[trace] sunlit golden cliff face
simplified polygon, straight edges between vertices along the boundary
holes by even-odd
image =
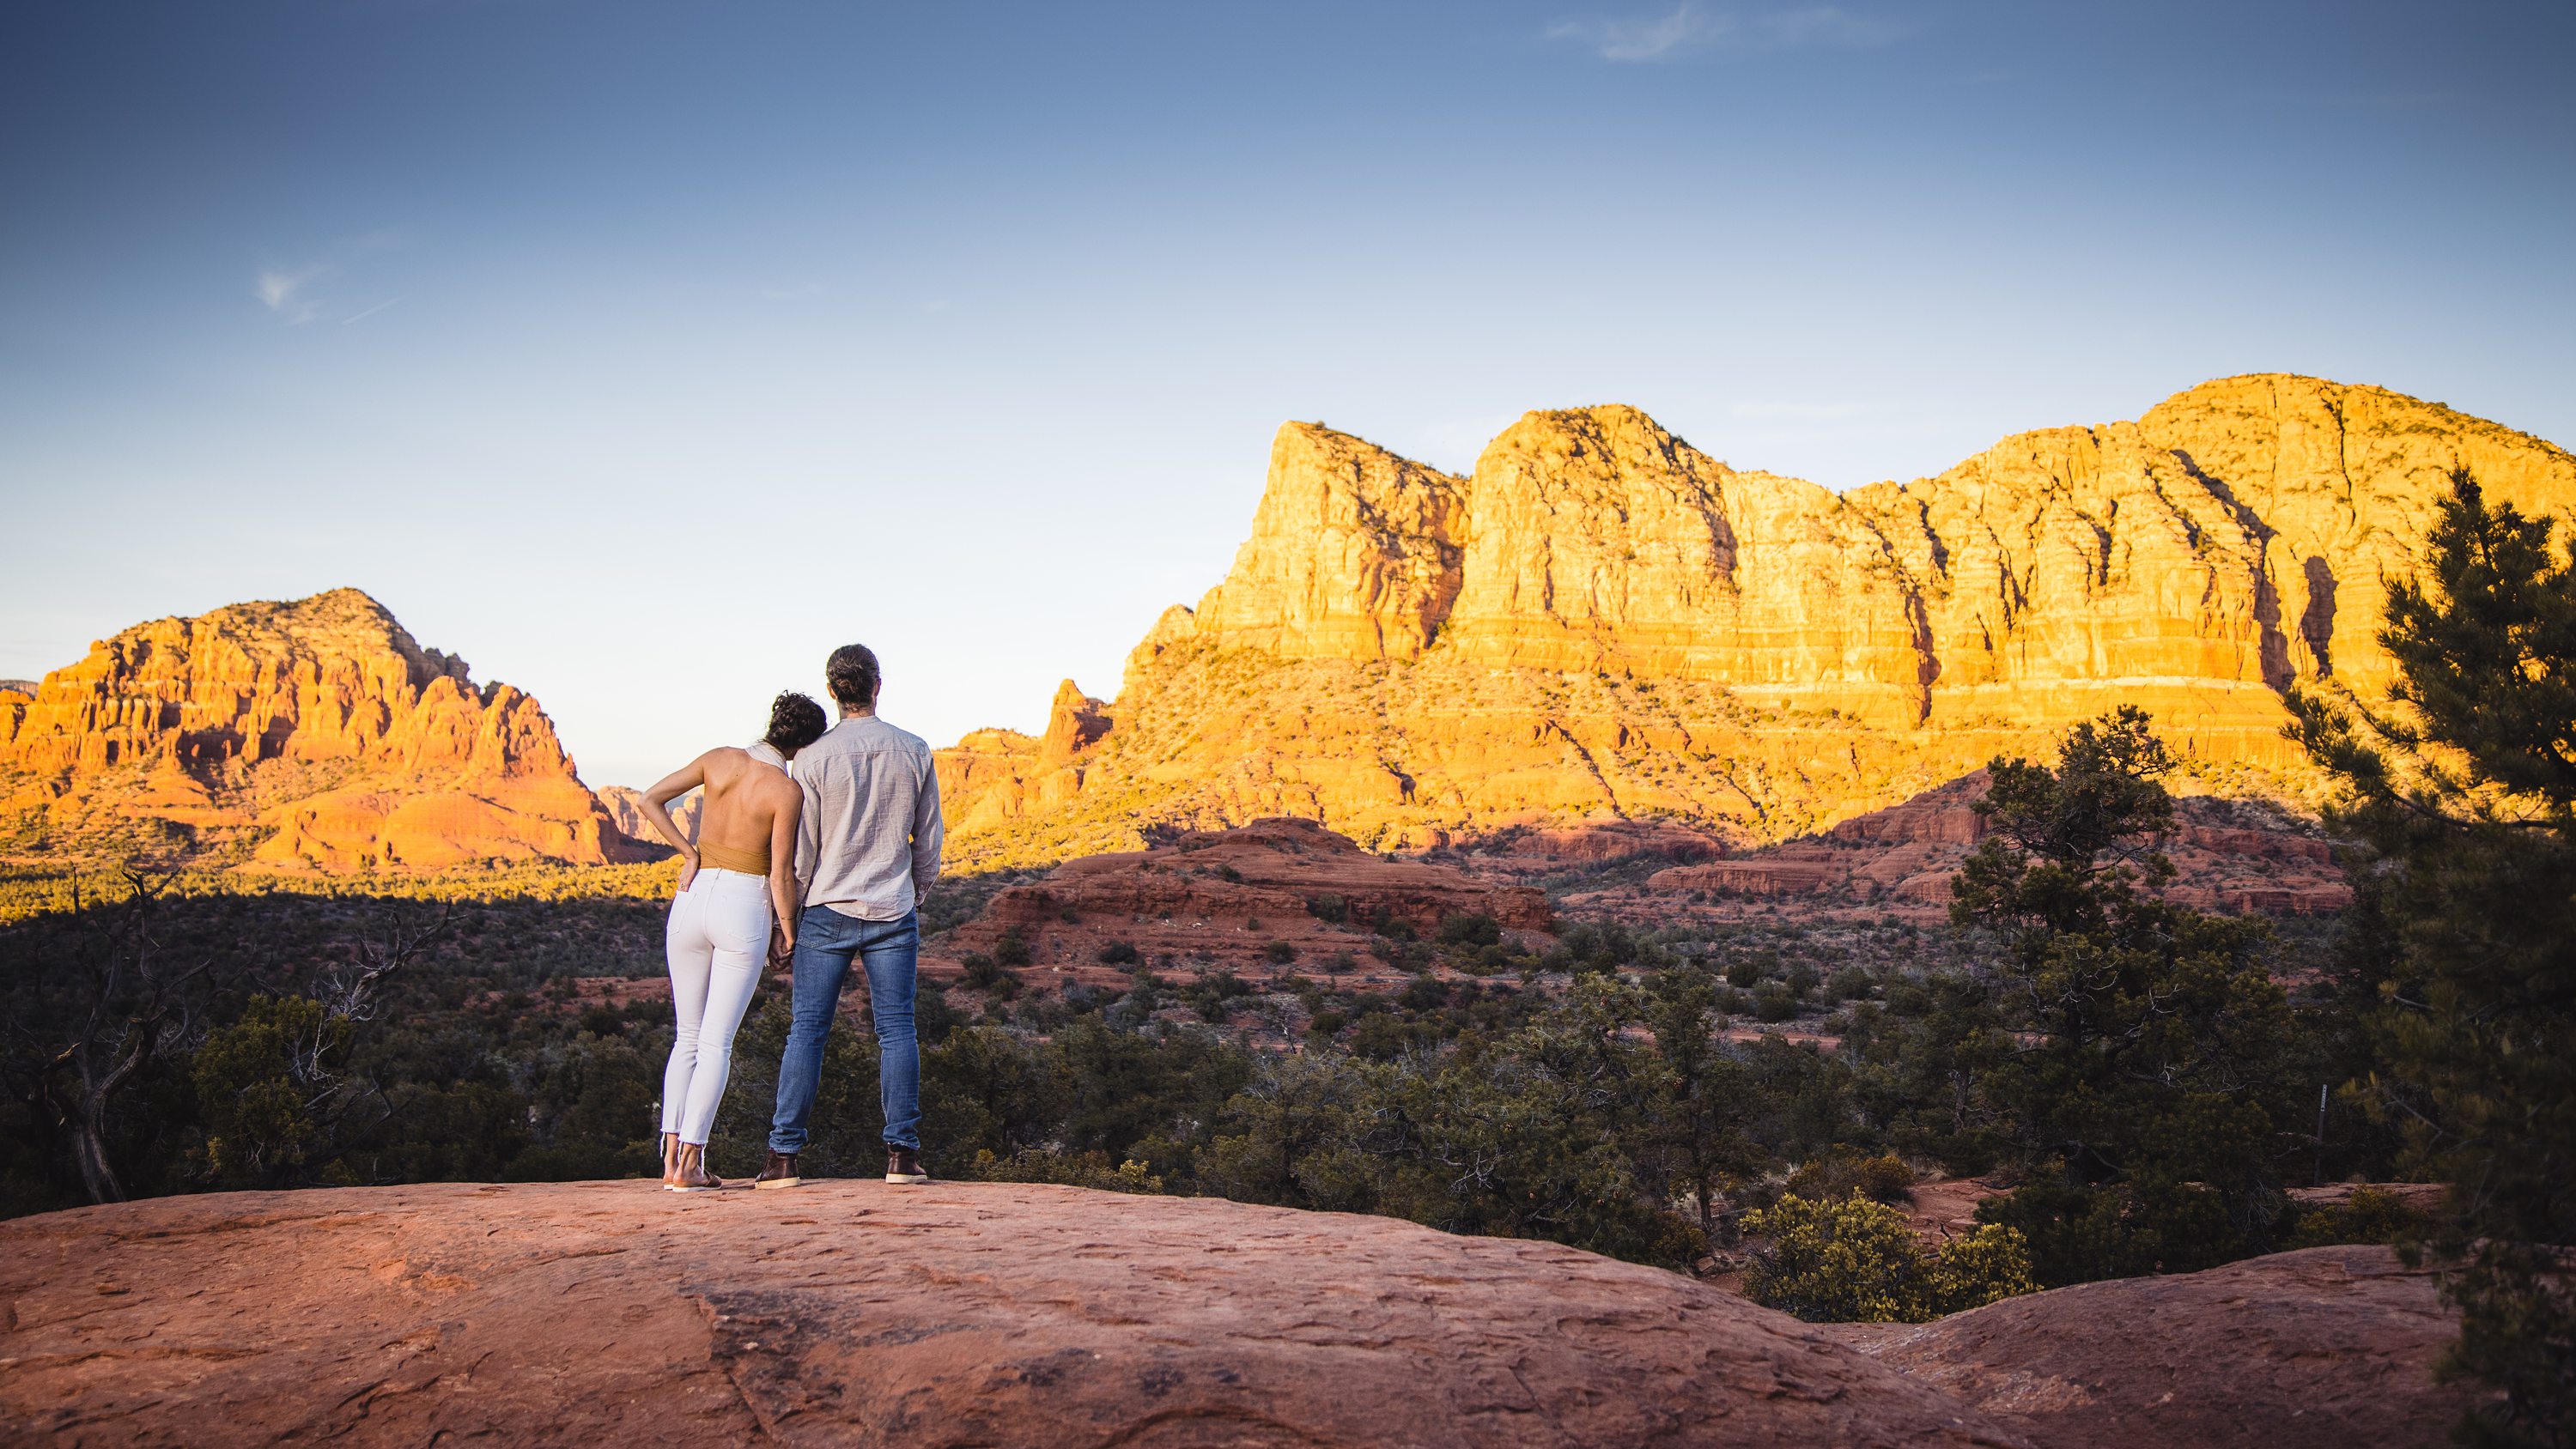
[[[257,839],[256,859],[277,866],[434,868],[488,860],[608,861],[628,851],[580,780],[537,701],[504,684],[474,685],[462,660],[423,648],[373,599],[351,588],[289,603],[251,603],[138,625],[96,645],[85,660],[50,674],[31,692],[0,693],[0,810],[39,817],[56,841],[103,846],[158,844],[203,850]]]
[[[1933,478],[1835,493],[1809,482],[1730,468],[1626,406],[1530,413],[1488,445],[1469,477],[1450,476],[1314,423],[1281,428],[1249,540],[1196,610],[1173,607],[1135,650],[1114,706],[1063,687],[1046,740],[983,730],[940,756],[951,829],[968,860],[1037,860],[1123,843],[1157,819],[1209,825],[1280,813],[1308,816],[1377,846],[1421,844],[1506,823],[1595,815],[1686,816],[1753,840],[1789,837],[1904,798],[2124,702],[2148,707],[2206,787],[2301,790],[2297,751],[2280,737],[2282,691],[2302,682],[2383,697],[2391,666],[2376,641],[2386,578],[2407,576],[2450,469],[2468,466],[2494,496],[2552,514],[2576,510],[2576,458],[2545,441],[2382,389],[2259,374],[2203,384],[2125,423],[2021,433]]]

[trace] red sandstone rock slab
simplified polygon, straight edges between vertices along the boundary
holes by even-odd
[[[1830,828],[1832,838],[1851,842],[1893,845],[1920,843],[1972,846],[1985,835],[1985,820],[1972,808],[1991,784],[1988,770],[1977,770],[1890,807],[1846,819]]]
[[[1639,858],[1660,858],[1683,864],[1724,855],[1726,844],[1712,833],[1674,821],[1655,819],[1631,820],[1615,818],[1528,829],[1513,833],[1503,848],[1507,855],[1549,865],[1573,862],[1596,864]]]
[[[417,1444],[486,1437],[505,1443],[1242,1446],[2022,1445],[1972,1410],[1806,1325],[1685,1278],[1543,1243],[1453,1237],[1394,1220],[1021,1185],[827,1183],[787,1192],[674,1196],[631,1182],[501,1187],[459,1185],[162,1199],[0,1223],[0,1437],[14,1444],[264,1444],[282,1440]]]
[[[1708,891],[1763,896],[1799,896],[1834,893],[1851,886],[1865,894],[1874,888],[1873,883],[1854,879],[1849,861],[1828,857],[1806,857],[1783,850],[1736,859],[1669,868],[1649,877],[1648,889],[1662,893]]]
[[[1034,965],[1079,970],[1096,964],[1098,949],[1115,941],[1134,946],[1148,962],[1163,957],[1260,969],[1270,942],[1286,942],[1303,971],[1338,951],[1366,955],[1375,940],[1367,924],[1379,911],[1427,936],[1452,915],[1485,914],[1542,945],[1554,919],[1546,896],[1536,889],[1477,880],[1447,865],[1379,857],[1310,820],[1271,817],[1232,830],[1191,833],[1164,847],[1077,858],[1039,880],[999,891],[978,918],[935,943],[941,959],[996,949],[1003,937],[1015,934],[1030,948]],[[1340,902],[1341,924],[1318,917],[1315,907],[1329,898]]]
[[[1910,1190],[1910,1199],[1905,1205],[1909,1222],[1917,1233],[1936,1241],[1972,1232],[1978,1225],[1974,1215],[1977,1206],[1988,1199],[2004,1195],[2007,1190],[1984,1180],[1972,1178],[1932,1178],[1917,1182]]]
[[[2473,1398],[2469,1390],[2432,1381],[2434,1358],[2456,1335],[2456,1318],[2439,1303],[2434,1273],[2406,1268],[2384,1247],[2338,1246],[2267,1256],[2197,1273],[2088,1284],[2004,1301],[1926,1325],[1836,1325],[1828,1332],[1969,1401],[2045,1446],[2190,1445],[2218,1449],[2345,1449],[2440,1445]]]

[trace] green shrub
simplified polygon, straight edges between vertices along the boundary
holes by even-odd
[[[985,992],[992,1000],[1005,1001],[1015,998],[1024,985],[1017,974],[1003,965],[995,956],[979,952],[969,952],[963,957],[961,979],[966,986]]]
[[[1501,940],[1501,925],[1492,915],[1484,913],[1463,913],[1446,917],[1440,922],[1437,932],[1438,943],[1443,946],[1476,948],[1498,944]]]
[[[1285,966],[1294,962],[1297,956],[1297,949],[1292,943],[1282,940],[1271,940],[1264,948],[1264,957],[1270,963],[1276,966]]]
[[[1785,1186],[1786,1193],[1814,1201],[1833,1200],[1858,1195],[1883,1203],[1909,1202],[1916,1173],[1892,1152],[1866,1158],[1846,1149],[1840,1149],[1805,1164],[1791,1174]]]
[[[1116,941],[1102,945],[1097,954],[1098,962],[1107,965],[1130,965],[1140,961],[1140,953],[1133,944],[1125,941]]]
[[[2287,1249],[2343,1244],[2391,1244],[2424,1239],[2433,1226],[2425,1214],[2410,1209],[2394,1194],[2375,1187],[2358,1187],[2341,1206],[2318,1205],[2298,1211],[2285,1244]]]
[[[1151,1173],[1146,1163],[1130,1159],[1112,1166],[1107,1154],[1100,1152],[1070,1153],[1040,1149],[1024,1149],[1005,1158],[983,1147],[960,1175],[975,1181],[1049,1183],[1140,1195],[1160,1195],[1165,1192],[1164,1179]]]
[[[1349,902],[1342,896],[1326,893],[1310,898],[1307,902],[1307,908],[1312,915],[1329,923],[1338,924],[1345,922],[1349,912]]]
[[[1923,1322],[2035,1289],[2025,1243],[2014,1229],[1989,1224],[1929,1252],[1898,1211],[1859,1196],[1820,1202],[1791,1194],[1769,1209],[1745,1215],[1745,1231],[1772,1239],[1770,1247],[1759,1252],[1744,1284],[1748,1297],[1811,1322]]]

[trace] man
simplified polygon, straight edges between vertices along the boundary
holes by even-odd
[[[924,740],[881,721],[874,712],[881,679],[877,657],[862,645],[835,649],[826,664],[826,683],[842,714],[838,724],[796,755],[789,772],[804,794],[795,868],[801,904],[792,962],[792,1021],[782,1059],[768,1157],[754,1185],[764,1189],[796,1186],[827,1035],[854,955],[863,964],[879,1047],[888,1183],[927,1182],[919,1157],[919,1063],[914,1021],[918,932],[916,901],[940,871],[943,831],[932,755]]]

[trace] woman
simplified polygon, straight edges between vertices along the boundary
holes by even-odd
[[[822,735],[827,725],[821,706],[801,693],[779,694],[763,739],[748,749],[719,746],[645,791],[640,806],[650,824],[682,852],[684,863],[666,929],[666,956],[672,981],[675,1033],[663,1088],[661,1125],[665,1189],[685,1192],[708,1191],[724,1185],[704,1167],[704,1151],[729,1072],[732,1044],[762,970],[774,917],[792,949],[798,905],[793,870],[803,791],[786,773],[787,761]],[[667,802],[702,786],[704,791],[695,843],[686,839],[667,812]]]

